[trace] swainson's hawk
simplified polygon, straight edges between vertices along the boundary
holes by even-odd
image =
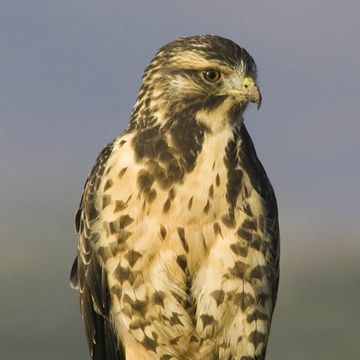
[[[72,284],[79,289],[81,309],[92,359],[143,360],[259,360],[264,358],[278,288],[279,236],[277,207],[273,189],[257,156],[251,139],[244,125],[243,113],[249,102],[261,104],[261,95],[256,82],[256,66],[251,56],[234,42],[217,36],[204,35],[181,38],[160,49],[145,71],[141,88],[127,129],[104,148],[100,154],[86,182],[76,219],[76,229],[79,235],[78,252],[71,274]]]

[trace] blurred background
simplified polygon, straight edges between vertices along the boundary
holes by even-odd
[[[360,88],[360,3],[351,0],[253,1],[184,1],[154,0],[150,1],[40,0],[2,0],[0,4],[0,223],[0,339],[1,359],[53,360],[89,358],[78,305],[77,293],[68,287],[69,272],[76,252],[73,219],[87,175],[101,147],[126,127],[138,90],[143,70],[159,47],[179,36],[210,33],[228,37],[246,48],[254,57],[259,69],[259,81],[264,99],[260,112],[251,107],[246,114],[246,124],[277,194],[280,214],[282,245],[280,290],[268,350],[268,360],[337,359],[360,359],[359,331],[360,263],[360,120],[358,107]]]

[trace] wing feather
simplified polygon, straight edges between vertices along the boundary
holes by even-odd
[[[110,315],[110,311],[111,299],[107,282],[107,278],[105,270],[102,266],[94,249],[94,240],[93,225],[97,222],[98,212],[95,204],[96,200],[96,196],[100,181],[103,174],[106,162],[112,151],[113,142],[105,147],[98,157],[94,166],[85,184],[79,208],[75,216],[75,227],[79,237],[78,253],[71,270],[70,280],[71,286],[79,289],[81,314],[85,325],[86,332],[90,354],[93,360],[125,360],[125,355],[123,347],[119,341],[111,322]]]
[[[278,216],[278,210],[277,203],[273,188],[268,178],[265,170],[258,157],[253,143],[249,135],[245,126],[243,125],[240,130],[241,143],[240,150],[240,157],[242,160],[244,169],[248,174],[253,187],[264,200],[266,205],[267,211],[266,232],[270,240],[269,244],[270,244],[267,254],[267,259],[269,266],[270,276],[272,287],[272,295],[273,307],[275,307],[279,281],[279,267],[280,245],[280,238]]]

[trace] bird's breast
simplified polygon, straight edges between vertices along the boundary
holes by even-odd
[[[265,277],[266,257],[258,246],[251,248],[246,235],[255,231],[256,217],[261,215],[262,207],[261,199],[253,189],[247,175],[243,173],[237,150],[237,144],[231,132],[225,131],[215,136],[205,136],[191,168],[178,169],[173,163],[184,164],[178,153],[171,153],[172,145],[163,143],[159,139],[156,148],[168,154],[162,157],[149,145],[142,153],[148,155],[140,158],[129,135],[118,139],[114,144],[114,150],[108,161],[99,187],[97,205],[100,215],[97,227],[98,233],[96,247],[108,275],[109,286],[112,290],[112,313],[119,334],[124,333],[124,328],[131,329],[134,338],[141,343],[145,342],[144,330],[137,326],[146,326],[145,319],[153,319],[153,329],[155,333],[165,325],[169,332],[165,337],[170,341],[179,337],[179,349],[189,349],[189,340],[195,328],[199,337],[206,337],[222,328],[237,334],[238,330],[232,330],[232,318],[223,318],[223,307],[215,307],[225,293],[231,298],[241,290],[245,278],[249,298],[254,299],[264,291],[269,292]],[[261,275],[261,280],[253,279],[254,268]],[[232,304],[234,312],[239,311],[239,305]],[[245,205],[251,203],[252,212]],[[171,176],[172,165],[176,168]]]
[[[247,177],[230,179],[236,168],[236,148],[229,148],[229,143],[234,142],[234,136],[230,128],[214,135],[206,136],[190,170],[183,169],[179,170],[183,175],[178,178],[169,175],[172,167],[172,162],[183,163],[177,154],[171,154],[172,144],[163,144],[157,139],[159,145],[146,156],[139,160],[133,145],[132,136],[128,135],[117,140],[114,145],[114,150],[105,170],[107,180],[100,186],[101,194],[98,200],[98,206],[101,210],[101,231],[105,232],[104,240],[100,237],[98,244],[101,248],[111,242],[117,254],[131,242],[131,246],[151,258],[158,249],[169,249],[174,255],[190,251],[194,254],[190,265],[195,269],[217,239],[220,233],[224,236],[229,232],[233,233],[235,224],[234,218],[242,194],[235,182],[239,179],[246,187]],[[156,154],[156,148],[160,153]],[[165,157],[164,152],[169,153]]]

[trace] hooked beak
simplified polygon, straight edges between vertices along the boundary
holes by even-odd
[[[260,91],[257,85],[254,85],[253,89],[252,90],[251,94],[249,98],[249,101],[257,104],[257,110],[259,110],[261,106],[262,100],[262,96]]]
[[[250,77],[245,77],[243,81],[243,89],[244,95],[249,102],[255,103],[257,104],[257,108],[259,111],[261,104],[262,100],[262,96],[260,91],[254,80]]]

